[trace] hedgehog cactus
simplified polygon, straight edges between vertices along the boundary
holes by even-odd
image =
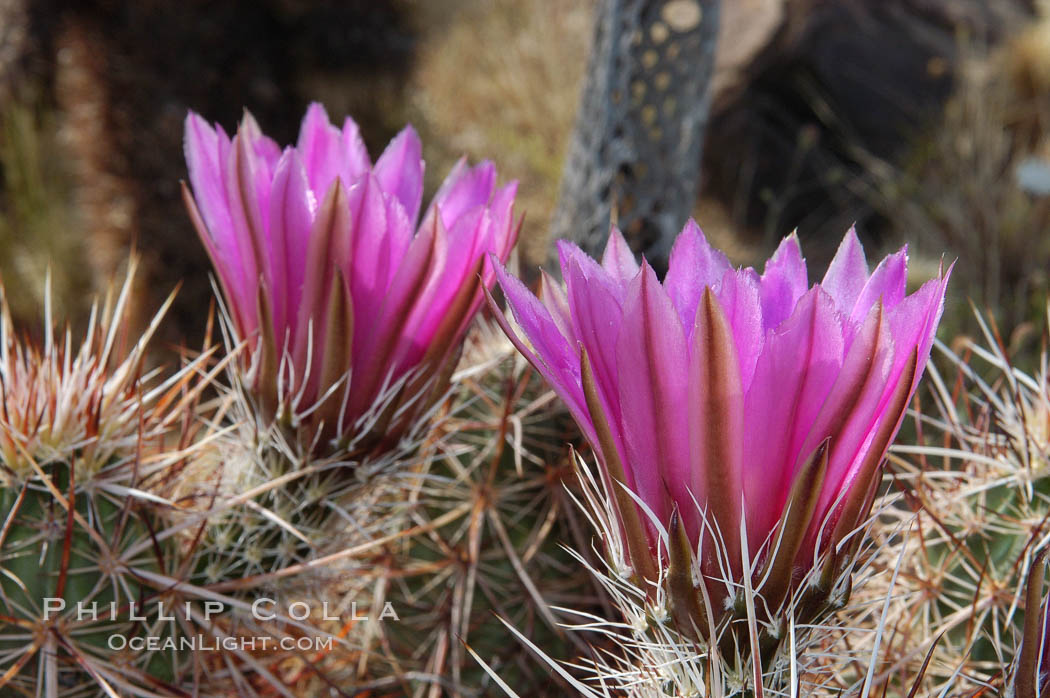
[[[493,165],[456,166],[423,212],[421,143],[409,127],[372,164],[351,119],[339,130],[315,104],[304,119],[297,145],[280,151],[247,114],[233,138],[191,113],[186,122],[189,215],[214,263],[222,305],[225,358],[209,349],[170,375],[146,369],[146,350],[164,309],[133,343],[128,310],[132,276],[94,310],[81,345],[55,330],[48,303],[41,347],[19,340],[0,298],[0,694],[81,695],[312,695],[390,690],[419,697],[480,694],[496,683],[531,695],[750,696],[822,693],[916,695],[923,676],[941,693],[993,687],[1023,698],[1045,694],[1050,653],[1040,590],[1050,529],[1050,379],[1017,371],[987,329],[987,346],[968,347],[996,376],[942,347],[969,391],[952,390],[931,370],[937,415],[920,412],[914,423],[920,444],[892,454],[894,487],[880,490],[886,448],[900,429],[933,343],[948,277],[944,272],[908,295],[906,252],[889,255],[871,274],[856,236],[849,232],[822,283],[810,286],[798,241],[788,236],[761,273],[731,266],[690,221],[675,245],[665,281],[636,261],[615,229],[600,262],[568,244],[560,248],[565,287],[544,276],[538,299],[504,268],[517,234],[513,221],[514,183],[498,188]],[[497,278],[509,303],[497,326],[473,319]],[[280,639],[327,639],[325,650],[265,646]],[[260,598],[276,613],[259,617]]]
[[[846,579],[858,538],[852,533],[866,519],[881,475],[880,465],[929,354],[943,301],[948,274],[930,281],[909,297],[905,291],[907,260],[904,250],[887,258],[871,273],[854,231],[848,232],[822,283],[810,287],[796,236],[786,238],[761,275],[750,269],[735,270],[690,221],[673,247],[667,279],[661,284],[648,264],[638,265],[615,228],[600,264],[567,242],[559,247],[566,290],[548,282],[537,299],[505,272],[498,276],[522,335],[503,322],[512,340],[562,397],[600,458],[605,493],[615,517],[603,530],[620,540],[604,539],[622,577],[631,578],[649,604],[669,610],[679,631],[702,642],[750,648],[757,673],[784,636],[785,603],[792,603],[800,623],[812,623],[842,594],[835,582]]]
[[[161,381],[144,368],[146,346],[164,312],[163,308],[131,350],[121,348],[129,330],[128,307],[134,264],[121,290],[93,310],[87,332],[77,350],[69,330],[56,337],[48,300],[42,349],[17,340],[5,301],[0,308],[0,385],[4,386],[0,411],[0,569],[0,686],[36,687],[46,695],[90,686],[106,688],[110,694],[166,685],[176,673],[177,656],[135,651],[126,645],[127,638],[171,633],[171,628],[157,621],[161,591],[143,582],[143,575],[162,573],[172,561],[174,545],[156,538],[161,518],[155,508],[159,498],[146,491],[172,475],[170,461],[143,459],[143,452],[161,442],[184,415],[188,397],[182,394],[194,366]]]
[[[214,381],[211,385],[223,395],[219,400],[225,404],[220,427],[207,437],[205,446],[194,449],[187,470],[187,482],[179,488],[179,498],[206,520],[206,525],[198,542],[196,573],[198,581],[210,584],[238,578],[270,575],[349,545],[384,535],[394,530],[398,505],[391,495],[397,488],[397,479],[372,478],[373,468],[384,469],[388,460],[359,462],[353,478],[344,477],[345,461],[337,457],[304,459],[277,425],[260,431],[255,418],[255,406],[237,391]]]
[[[206,373],[211,350],[167,377],[145,369],[147,345],[163,314],[163,310],[128,351],[123,347],[131,332],[128,307],[133,278],[130,274],[122,289],[96,310],[78,350],[69,332],[58,342],[49,316],[43,346],[38,350],[16,339],[5,305],[0,312],[3,458],[0,470],[0,686],[55,697],[60,689],[79,695],[182,695],[182,690],[220,696],[252,686],[258,690],[284,692],[304,679],[287,667],[299,654],[277,644],[286,639],[318,640],[317,663],[330,656],[343,663],[352,645],[336,636],[347,620],[291,617],[284,609],[297,600],[313,611],[335,591],[334,572],[313,588],[288,582],[323,550],[354,540],[371,540],[386,521],[376,506],[349,532],[331,526],[325,531],[310,529],[286,511],[299,510],[308,523],[334,505],[335,488],[305,489],[309,468],[287,477],[286,458],[276,458],[279,471],[256,472],[233,481],[238,497],[228,491],[221,462],[226,457],[236,466],[239,448],[256,465],[258,439],[244,418],[233,429],[216,426],[230,407],[223,394],[210,404],[198,404],[201,393],[229,360]],[[288,521],[311,533],[338,537],[328,546],[288,546],[289,530],[306,540]],[[265,595],[274,601],[265,619],[252,610],[252,602]]]
[[[918,445],[899,446],[891,462],[897,483],[896,506],[885,508],[881,525],[876,529],[881,551],[874,564],[898,573],[868,585],[858,595],[873,602],[889,597],[884,613],[893,620],[897,640],[881,648],[887,680],[894,686],[898,675],[916,671],[928,659],[927,684],[931,694],[945,690],[952,695],[966,695],[993,687],[1005,692],[1019,657],[1024,623],[1040,613],[1025,602],[1029,577],[1042,569],[1035,561],[1050,539],[1050,431],[1050,385],[1045,354],[1037,375],[1019,370],[999,340],[996,329],[978,314],[983,340],[964,340],[954,349],[941,344],[930,367],[932,400],[926,399],[915,422]],[[935,366],[946,365],[951,372],[944,376]]]
[[[263,592],[284,598],[345,599],[374,608],[384,606],[388,590],[400,607],[439,613],[446,600],[422,601],[446,588],[414,571],[433,554],[434,537],[459,537],[456,527],[468,514],[484,523],[494,514],[470,501],[481,487],[496,487],[506,477],[502,441],[510,414],[501,402],[493,424],[467,430],[472,441],[429,424],[436,411],[461,424],[461,388],[451,381],[465,334],[495,274],[489,255],[504,263],[517,236],[512,213],[516,184],[497,187],[493,164],[455,166],[422,216],[422,147],[413,129],[407,127],[372,165],[351,118],[338,130],[316,103],[307,110],[296,146],[280,151],[247,115],[232,139],[193,113],[186,120],[186,152],[192,190],[185,189],[187,208],[215,267],[224,301],[228,370],[213,422],[219,428],[194,455],[185,500],[204,504],[205,525],[194,545],[194,583],[244,599]],[[425,669],[437,673],[450,668],[457,686],[460,668],[477,671],[458,642],[484,611],[471,612],[476,566],[455,585],[457,608]],[[358,622],[346,637],[372,654],[381,634],[392,665],[366,654],[350,676],[373,676],[377,666],[415,666],[420,627],[408,636],[409,653],[392,650],[400,628]],[[446,465],[497,447],[496,469],[454,478]],[[389,566],[393,549],[411,584],[394,590],[380,572]],[[347,668],[334,661],[328,680],[347,680]],[[468,556],[482,554],[477,546],[485,536],[473,537]],[[501,552],[516,549],[509,540],[498,539]],[[552,513],[546,509],[543,532],[550,530]]]
[[[296,686],[310,694],[320,683],[353,681],[356,675],[356,650],[384,607],[383,598],[375,597],[378,608],[373,609],[370,561],[383,541],[397,540],[408,510],[401,498],[403,481],[397,477],[373,478],[368,461],[358,463],[354,477],[346,477],[345,462],[337,457],[304,459],[278,424],[259,430],[254,405],[242,392],[216,381],[211,385],[220,392],[219,426],[195,447],[177,498],[185,504],[180,516],[195,524],[182,557],[191,561],[189,577],[194,589],[223,594],[244,636],[281,636],[332,640],[323,656],[292,672],[293,680],[275,668],[300,661],[295,653],[268,653],[264,658],[272,671],[268,676],[257,671],[242,657],[233,658],[237,673],[285,690]],[[309,619],[290,619],[285,615],[275,624],[260,624],[248,608],[260,598],[271,599],[277,609],[301,602],[312,612]],[[229,691],[239,684],[220,674],[207,685],[211,691]]]
[[[536,687],[544,672],[522,645],[510,644],[496,613],[532,628],[550,650],[569,650],[569,642],[548,602],[570,597],[579,608],[593,608],[597,595],[584,569],[574,565],[559,543],[567,538],[586,545],[563,484],[571,471],[562,442],[577,433],[560,404],[552,400],[536,373],[514,355],[511,346],[496,328],[482,325],[470,335],[452,396],[441,404],[441,413],[426,441],[418,446],[409,472],[372,478],[367,461],[357,464],[349,479],[339,457],[321,458],[299,455],[278,425],[259,432],[252,402],[234,386],[220,389],[217,405],[223,427],[201,439],[208,447],[195,449],[179,496],[206,524],[193,542],[192,586],[247,603],[262,596],[276,599],[279,607],[298,600],[317,610],[325,604],[338,621],[313,618],[293,630],[307,636],[337,635],[345,640],[296,675],[293,684],[275,675],[271,683],[307,696],[323,687],[398,686],[411,695],[433,695],[439,684],[468,695],[485,685],[484,674],[468,653],[467,645],[501,667],[513,669],[516,682]],[[229,690],[219,677],[208,685],[210,690]],[[244,633],[273,632],[245,623]],[[399,618],[380,620],[391,609]]]

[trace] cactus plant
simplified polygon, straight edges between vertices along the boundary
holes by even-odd
[[[133,261],[123,285],[94,307],[81,346],[74,347],[71,329],[60,335],[51,316],[49,283],[45,296],[44,339],[40,348],[17,337],[5,299],[0,304],[0,512],[0,687],[50,696],[87,694],[102,687],[108,694],[141,692],[172,684],[181,660],[178,653],[150,653],[128,646],[129,638],[168,636],[174,630],[161,619],[167,590],[149,582],[145,575],[164,575],[176,561],[172,541],[160,540],[162,499],[149,491],[157,484],[177,474],[178,461],[147,457],[181,422],[200,389],[188,387],[196,364],[191,364],[164,379],[146,367],[148,342],[169,304],[165,304],[138,340],[129,334],[129,305],[135,265]]]
[[[562,546],[569,542],[580,549],[589,545],[589,535],[565,487],[572,481],[566,441],[579,443],[580,436],[563,408],[492,323],[479,322],[467,342],[463,359],[454,378],[455,391],[439,417],[413,477],[405,479],[405,499],[411,504],[407,534],[378,549],[371,559],[371,573],[361,570],[401,615],[401,622],[376,625],[368,661],[361,669],[373,685],[395,687],[412,697],[488,694],[495,687],[471,653],[477,653],[515,685],[527,687],[529,696],[566,696],[567,683],[547,670],[526,646],[513,640],[499,618],[510,620],[556,656],[567,660],[588,649],[584,640],[560,627],[570,617],[558,610],[559,606],[597,612],[604,596],[587,573]]]
[[[601,528],[613,575],[626,580],[658,617],[665,613],[680,637],[696,640],[698,654],[717,644],[720,654],[739,656],[735,671],[758,688],[786,633],[786,617],[811,625],[847,596],[855,552],[861,540],[854,532],[867,517],[879,483],[884,453],[900,426],[909,397],[915,391],[937,327],[950,268],[910,295],[906,293],[907,250],[888,256],[871,273],[854,230],[847,233],[823,281],[810,288],[797,237],[787,236],[760,275],[752,269],[733,269],[723,254],[711,247],[695,222],[689,221],[675,243],[666,280],[661,283],[646,261],[639,266],[615,226],[599,264],[569,243],[559,244],[565,288],[545,282],[538,299],[504,270],[497,275],[520,331],[499,315],[509,337],[562,398],[599,456],[602,488],[593,500],[610,499],[613,505],[589,507]],[[628,623],[635,609],[625,608]]]
[[[1050,445],[1047,441],[1050,397],[1045,353],[1038,374],[1028,374],[1014,365],[993,324],[979,313],[975,314],[983,336],[977,341],[961,337],[954,348],[940,343],[929,371],[930,395],[916,403],[913,444],[896,446],[890,461],[895,477],[895,506],[884,509],[882,522],[875,530],[883,551],[872,565],[885,570],[897,570],[891,589],[885,575],[859,593],[867,599],[890,597],[885,614],[894,621],[882,649],[877,681],[891,692],[900,688],[900,679],[927,663],[923,695],[965,695],[1006,690],[1022,636],[1027,574],[1050,532]]]

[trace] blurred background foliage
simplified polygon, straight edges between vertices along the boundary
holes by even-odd
[[[211,297],[206,256],[182,209],[177,182],[186,175],[181,142],[183,117],[190,108],[231,130],[246,107],[278,141],[293,142],[306,103],[322,100],[333,118],[354,115],[374,156],[407,121],[422,133],[429,195],[458,156],[494,159],[503,178],[521,180],[518,211],[527,213],[520,257],[528,267],[543,262],[567,139],[572,127],[598,0],[230,0],[222,2],[0,0],[0,271],[16,313],[32,328],[49,264],[60,312],[77,317],[91,293],[118,271],[133,246],[146,258],[139,302],[143,318],[179,283],[183,286],[162,338],[171,346],[200,342]],[[917,282],[932,275],[942,258],[957,259],[948,318],[950,333],[972,332],[965,298],[993,310],[1006,336],[1022,341],[1048,293],[1050,198],[1050,12],[1034,0],[738,0],[725,4],[696,217],[711,238],[741,264],[759,260],[796,226],[816,277],[853,221],[876,253],[910,243]]]

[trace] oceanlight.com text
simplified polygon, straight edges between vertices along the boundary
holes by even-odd
[[[201,635],[176,637],[147,637],[139,636],[127,637],[123,635],[115,634],[109,636],[107,643],[110,649],[116,651],[127,649],[138,652],[147,651],[187,650],[192,651],[243,651],[252,652],[283,651],[330,651],[333,647],[333,637],[284,637],[276,638],[267,636],[251,637],[206,637]]]

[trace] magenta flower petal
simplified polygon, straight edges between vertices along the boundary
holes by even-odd
[[[225,242],[232,234],[229,223],[230,214],[227,206],[220,162],[219,133],[194,112],[190,112],[185,121],[185,137],[184,150],[199,209],[207,225],[213,239],[217,240],[221,246],[228,247],[229,243]]]
[[[513,181],[495,191],[489,206],[494,243],[497,250],[497,255],[501,260],[508,257],[516,239],[518,230],[514,221],[512,210],[517,191],[517,182]],[[490,284],[494,277],[492,276],[494,272],[490,269],[486,277],[486,284]]]
[[[339,167],[339,175],[347,186],[352,185],[361,176],[371,169],[372,163],[356,122],[348,116],[345,120],[340,133],[340,149],[344,158]]]
[[[459,254],[444,254],[437,257],[427,275],[425,285],[418,295],[412,312],[405,323],[405,332],[426,342],[434,335],[442,321],[442,317],[432,312],[432,307],[446,307],[452,304],[454,297],[470,282],[475,282],[481,270],[480,264],[483,258],[472,246],[477,243],[483,251],[490,251],[494,249],[488,236],[490,231],[485,224],[485,211],[477,209],[457,219],[455,228],[446,234],[446,250],[456,250]],[[410,352],[414,345],[404,344],[399,348],[399,352]]]
[[[862,322],[868,309],[880,300],[887,309],[893,309],[903,300],[906,294],[907,268],[907,253],[905,248],[882,260],[862,289],[855,304],[850,313],[850,323],[858,324]]]
[[[436,207],[440,208],[446,228],[451,229],[457,219],[467,211],[476,207],[486,205],[491,200],[495,181],[496,172],[492,163],[485,161],[472,168],[467,166],[465,160],[459,160],[436,194],[427,216],[433,215]],[[424,219],[423,226],[427,225]]]
[[[323,193],[340,173],[341,166],[344,159],[341,144],[342,136],[339,130],[332,125],[323,106],[313,102],[309,107],[301,125],[298,141],[295,149],[301,157],[313,191]],[[344,185],[349,186],[354,182],[344,181]]]
[[[310,405],[323,393],[320,371],[313,368],[321,366],[321,352],[325,346],[325,323],[333,281],[338,268],[331,262],[337,257],[336,250],[343,246],[340,241],[345,238],[350,224],[346,190],[341,180],[335,179],[324,197],[312,224],[306,246],[304,279],[291,348],[292,365],[297,369],[291,379],[296,390],[301,392],[301,400]]]
[[[511,328],[503,316],[497,312],[497,318],[512,342],[558,392],[580,424],[590,441],[595,442],[595,434],[591,425],[581,382],[579,353],[562,334],[547,310],[518,279],[508,274],[502,265],[496,264],[496,274],[509,306],[528,340],[528,344]]]
[[[923,284],[920,289],[903,300],[889,312],[890,333],[898,346],[915,347],[918,357],[918,365],[923,366],[929,358],[933,343],[936,327],[942,312],[947,283],[951,273],[949,268],[941,278],[930,280]],[[906,358],[899,349],[896,353],[891,381],[895,380],[902,370]],[[919,375],[913,380],[913,388],[918,385]]]
[[[223,170],[226,156],[229,151],[229,140],[221,129],[213,129],[198,115],[192,112],[187,117],[185,125],[185,153],[189,169],[190,181],[195,193],[196,205],[206,230],[198,231],[216,266],[227,293],[238,300],[242,305],[250,301],[250,288],[245,276],[245,270],[238,262],[240,253],[227,200]]]
[[[570,321],[571,336],[586,347],[595,375],[595,381],[611,423],[617,424],[620,417],[617,383],[616,346],[623,314],[622,303],[612,283],[592,282],[595,265],[592,260],[572,245],[574,252],[567,255],[564,268]],[[588,279],[588,271],[593,276]]]
[[[622,284],[630,282],[637,274],[640,268],[634,255],[619,229],[613,226],[602,258],[601,266]]]
[[[353,364],[361,374],[360,382],[368,381],[361,391],[351,395],[351,412],[360,412],[367,408],[371,396],[379,385],[393,377],[391,369],[384,370],[417,301],[425,292],[428,271],[442,268],[447,239],[447,234],[438,220],[428,227],[423,228],[410,245],[389,287],[382,298],[377,315],[379,321],[370,326],[366,323],[356,323],[353,351]]]
[[[819,560],[828,558],[847,531],[840,528],[864,516],[863,505],[878,484],[878,468],[929,353],[943,304],[947,273],[906,296],[907,255],[902,251],[883,260],[871,275],[855,232],[848,232],[822,284],[810,288],[797,238],[786,238],[760,277],[751,269],[733,270],[723,254],[712,249],[695,223],[689,222],[673,247],[667,278],[662,286],[647,264],[634,274],[625,246],[614,230],[600,265],[569,243],[558,244],[565,296],[544,279],[541,302],[501,271],[499,279],[524,336],[512,339],[565,400],[611,477],[583,392],[581,354],[573,349],[574,341],[586,351],[612,441],[627,484],[667,530],[685,531],[690,550],[700,550],[700,566],[717,609],[730,599],[716,581],[726,560],[730,575],[744,574],[738,537],[742,521],[747,533],[750,558],[763,571],[776,554],[790,556],[768,568],[781,575],[770,583],[772,603],[777,604]],[[665,550],[651,527],[648,534],[654,564],[665,564],[683,549]],[[637,546],[640,534],[627,519],[648,520],[639,512],[618,522],[626,537]],[[794,510],[793,529],[787,530],[787,516]],[[700,525],[716,529],[718,541]]]
[[[850,315],[861,292],[868,280],[868,267],[865,255],[854,228],[850,228],[840,245],[826,273],[821,285],[834,299],[841,312]]]
[[[403,337],[410,337],[412,341],[396,343],[391,357],[384,352],[374,358],[388,360],[395,371],[402,365],[414,363],[419,360],[442,318],[430,311],[432,307],[446,307],[465,279],[461,262],[472,260],[476,266],[480,260],[465,259],[459,255],[452,255],[449,251],[460,249],[451,243],[451,235],[438,221],[434,226],[433,248],[426,267],[420,270],[420,275],[411,295],[405,297],[410,301],[407,310],[399,326],[390,323],[389,327]]]
[[[784,507],[791,484],[808,453],[803,453],[803,443],[827,398],[842,367],[844,343],[841,321],[831,297],[821,287],[815,287],[802,297],[791,316],[780,326],[769,331],[746,398],[745,407],[748,429],[761,425],[763,438],[744,439],[742,464],[749,538],[752,554],[756,554],[774,528],[775,523]]]
[[[725,314],[729,319],[735,341],[742,384],[745,388],[751,384],[757,362],[763,350],[764,338],[763,313],[760,296],[760,280],[753,270],[727,270],[716,294]]]
[[[565,241],[557,241],[558,252],[566,284],[566,293],[571,313],[571,326],[574,337],[586,347],[595,372],[597,386],[614,425],[620,416],[616,385],[616,345],[623,313],[623,307],[631,282],[611,274],[575,245]]]
[[[573,343],[577,342],[574,330],[570,307],[563,288],[550,275],[546,270],[541,270],[541,276],[539,289],[537,295],[550,314],[552,319],[567,342]]]
[[[244,138],[254,158],[258,160],[260,170],[264,176],[271,176],[282,153],[280,146],[262,132],[254,118],[251,114],[246,112],[237,133]],[[261,190],[258,194],[265,195]]]
[[[461,161],[442,185],[418,230],[424,171],[419,138],[410,126],[399,133],[373,167],[355,123],[348,117],[340,130],[332,125],[323,107],[312,103],[303,119],[297,144],[282,152],[247,113],[232,141],[191,112],[186,121],[185,146],[193,195],[187,197],[191,215],[217,270],[237,336],[249,341],[244,360],[251,386],[267,411],[288,415],[306,443],[324,449],[337,442],[363,449],[390,447],[417,416],[426,413],[436,382],[447,380],[455,351],[483,298],[483,290],[495,282],[495,270],[487,255],[506,261],[517,235],[512,209],[516,191],[514,182],[496,189],[496,171],[490,162],[471,168]],[[346,380],[335,400],[325,395]]]
[[[348,191],[348,202],[350,213],[350,225],[345,242],[348,248],[341,261],[346,263],[345,273],[350,283],[352,299],[364,314],[356,326],[373,327],[377,308],[368,306],[366,301],[371,298],[381,298],[389,285],[388,275],[390,263],[391,229],[388,225],[388,209],[384,196],[384,191],[375,176],[370,173],[360,178]],[[370,235],[354,234],[358,231],[371,231]],[[399,232],[407,239],[411,233]]]
[[[422,145],[414,129],[407,127],[393,139],[376,163],[374,172],[384,192],[389,192],[398,198],[404,208],[407,218],[413,222],[417,219],[422,197],[424,166],[422,158]]]
[[[796,303],[808,289],[808,275],[799,245],[797,235],[793,234],[784,239],[773,256],[766,264],[761,280],[762,313],[764,329],[778,326],[791,315]]]
[[[860,463],[861,450],[868,436],[876,427],[883,417],[897,419],[899,415],[882,415],[878,411],[887,387],[891,367],[893,346],[883,308],[875,305],[871,310],[847,352],[837,379],[821,411],[814,420],[813,427],[800,453],[807,454],[815,449],[823,439],[832,436],[828,466],[823,489],[816,510],[827,515],[850,483],[849,477]],[[823,518],[812,520],[801,554],[805,565],[811,561],[813,544],[825,523]]]
[[[263,258],[265,233],[262,229],[260,198],[252,188],[257,181],[255,157],[244,140],[235,135],[228,145],[220,138],[220,151],[223,155],[222,170],[222,181],[228,206],[231,238],[233,242],[232,255],[241,272],[243,300],[256,298],[260,275],[266,266]]]
[[[306,269],[306,254],[314,213],[314,203],[305,169],[297,152],[289,148],[281,158],[276,168],[271,192],[269,217],[270,227],[270,274],[268,279],[273,296],[275,337],[279,345],[283,346],[286,334],[290,329],[288,308],[299,308]]]
[[[670,256],[668,272],[665,281],[665,287],[685,327],[691,327],[704,288],[718,284],[731,266],[724,254],[710,246],[701,230],[694,221],[690,220],[674,243]]]
[[[616,297],[622,307],[633,279],[624,279],[619,276],[615,276],[589,256],[573,243],[560,239],[556,244],[559,258],[559,262],[564,272],[571,265],[578,267],[581,273],[581,278],[601,285]],[[572,287],[567,285],[568,295],[572,296]]]
[[[642,497],[662,521],[670,517],[672,501],[687,501],[692,477],[689,465],[689,437],[687,411],[682,408],[687,398],[687,375],[677,367],[687,366],[689,354],[681,324],[669,297],[648,265],[644,264],[640,273],[632,283],[623,310],[623,322],[616,347],[619,395],[626,452],[624,467]],[[697,507],[682,508],[686,529],[695,535],[699,528]]]

